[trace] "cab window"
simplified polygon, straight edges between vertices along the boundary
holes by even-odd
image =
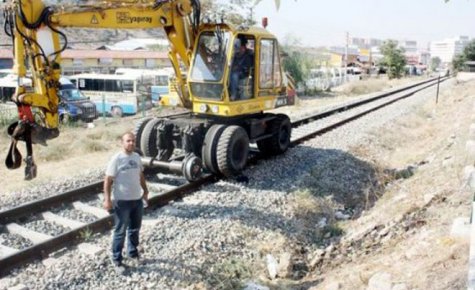
[[[282,78],[280,68],[280,61],[278,53],[277,43],[275,40],[267,39],[263,39],[260,43],[260,66],[259,87],[262,89],[268,89],[280,86],[282,81]]]

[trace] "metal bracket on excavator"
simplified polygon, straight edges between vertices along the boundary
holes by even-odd
[[[26,120],[21,120],[11,124],[8,128],[7,131],[11,138],[11,143],[5,162],[6,167],[9,169],[16,169],[21,166],[22,158],[20,151],[17,148],[18,141],[24,141],[26,145],[27,156],[24,160],[26,164],[25,171],[25,180],[30,180],[36,177],[37,173],[37,167],[34,161],[32,144],[36,144],[47,145],[46,140],[54,138],[59,135],[58,129],[48,129]]]

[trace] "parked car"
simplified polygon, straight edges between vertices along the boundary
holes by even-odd
[[[70,80],[64,77],[60,78],[60,89],[59,93],[60,99],[59,110],[58,110],[60,122],[67,123],[71,121],[75,121],[80,120],[87,123],[92,122],[93,120],[98,118],[98,115],[95,104],[79,90],[78,90]]]
[[[62,77],[60,80],[60,89],[59,93],[60,101],[58,113],[60,122],[65,123],[72,121],[80,120],[84,122],[91,122],[98,117],[95,104],[89,100],[89,98],[85,96],[66,78]],[[17,76],[11,74],[0,78],[0,103],[9,103],[13,104],[11,101],[11,97],[15,91],[15,88],[17,84]],[[27,78],[26,85],[31,85]]]

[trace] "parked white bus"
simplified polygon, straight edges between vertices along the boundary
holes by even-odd
[[[136,76],[153,77],[153,83],[151,89],[151,97],[154,104],[158,104],[158,103],[163,96],[169,93],[169,80],[173,73],[173,68],[165,69],[157,69],[153,70],[145,69],[118,68],[115,72],[116,75]]]
[[[122,75],[100,74],[81,74],[68,77],[82,93],[89,97],[96,105],[97,112],[100,114],[106,113],[108,115],[116,116],[120,117],[124,115],[132,115],[142,110],[147,110],[152,108],[151,91],[151,87],[153,84],[153,77],[141,76],[132,74]]]

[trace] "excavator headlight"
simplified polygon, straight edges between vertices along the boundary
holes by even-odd
[[[201,113],[205,113],[208,109],[207,105],[206,104],[202,104],[199,106],[199,110]]]
[[[219,112],[219,106],[218,105],[214,105],[212,106],[211,107],[211,111],[216,114]]]

